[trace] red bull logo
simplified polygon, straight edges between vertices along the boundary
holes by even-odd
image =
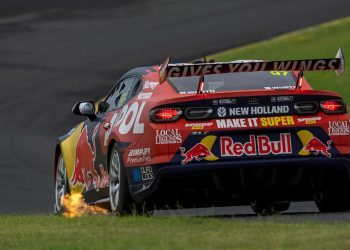
[[[87,131],[86,127],[84,127],[81,135],[78,141],[76,149],[76,158],[75,165],[72,176],[71,181],[73,186],[80,185],[85,185],[85,187],[89,187],[92,183],[96,191],[103,187],[107,185],[109,181],[107,177],[105,177],[109,175],[104,170],[102,165],[99,166],[102,176],[102,180],[100,182],[100,177],[94,167],[95,156],[94,151],[91,147],[88,141]],[[92,139],[93,137],[93,145],[94,149],[96,148],[94,140],[95,136],[96,136],[99,125],[94,128]]]
[[[241,142],[235,141],[230,137],[220,137],[220,142],[221,156],[226,157],[237,157],[245,155],[248,156],[263,155],[267,155],[274,154],[272,155],[288,154],[292,154],[292,144],[291,137],[290,133],[284,133],[279,135],[279,140],[273,141],[268,136],[262,135],[257,136],[253,135],[249,135],[249,141],[243,143]]]
[[[181,150],[181,156],[186,157],[182,160],[181,164],[184,165],[190,162],[194,159],[197,161],[201,161],[204,158],[212,156],[212,154],[208,147],[201,143],[199,143],[197,144],[186,152],[185,153],[186,149],[182,147],[178,148]]]
[[[332,140],[328,140],[326,145],[319,140],[318,138],[314,137],[307,142],[307,143],[303,149],[314,154],[314,155],[318,155],[320,153],[328,158],[332,156],[332,155],[329,151],[331,148]]]

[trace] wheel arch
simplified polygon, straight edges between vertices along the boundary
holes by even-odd
[[[116,140],[115,139],[111,139],[108,145],[107,154],[107,169],[109,174],[109,168],[110,158],[111,152],[115,143],[116,143]]]

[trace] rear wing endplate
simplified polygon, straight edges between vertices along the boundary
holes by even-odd
[[[292,60],[276,61],[259,61],[237,62],[228,62],[206,63],[192,64],[188,63],[174,64],[169,64],[170,60],[169,56],[160,67],[160,83],[163,83],[168,77],[177,77],[200,76],[212,74],[234,73],[239,72],[275,71],[312,71],[335,70],[337,76],[341,75],[345,69],[345,59],[341,48],[339,48],[335,58],[321,59]]]

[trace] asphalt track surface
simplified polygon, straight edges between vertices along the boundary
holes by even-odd
[[[41,6],[38,0],[34,1],[29,10],[10,9],[0,17],[0,109],[1,119],[0,142],[0,213],[51,213],[53,205],[53,152],[56,139],[59,135],[66,133],[80,119],[71,115],[71,107],[78,100],[95,100],[106,94],[121,74],[132,67],[160,63],[168,53],[172,55],[175,61],[185,61],[225,49],[265,39],[293,30],[350,15],[350,0],[313,0],[309,1],[301,0],[288,1],[272,0],[219,1],[205,0],[183,1],[175,0],[132,1],[118,2],[104,0],[102,6],[96,6],[90,1],[90,5],[83,7],[76,5],[72,8],[67,0],[56,6]],[[312,203],[306,203],[298,210],[313,213],[318,211]],[[215,210],[212,214],[222,214],[231,209]],[[242,207],[242,214],[250,214],[252,210]],[[201,213],[202,210],[190,210],[190,214]]]

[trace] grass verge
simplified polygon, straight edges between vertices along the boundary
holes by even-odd
[[[350,249],[350,224],[342,223],[335,224],[317,223],[294,223],[267,221],[249,221],[204,218],[188,218],[184,217],[178,218],[172,217],[168,218],[152,217],[125,217],[121,218],[108,216],[93,216],[71,219],[53,216],[0,216],[0,249]]]

